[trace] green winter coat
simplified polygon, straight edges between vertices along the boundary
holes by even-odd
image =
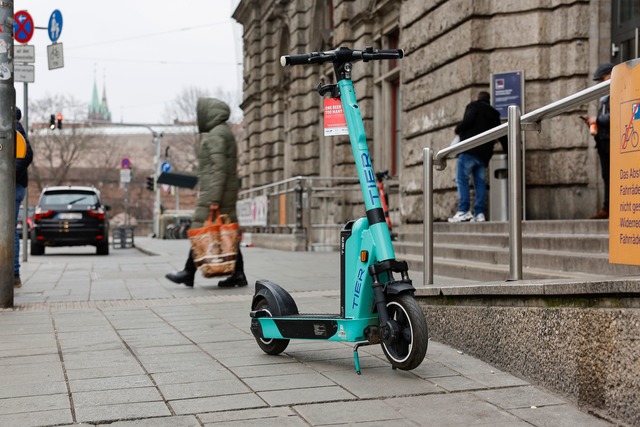
[[[211,98],[199,98],[196,107],[198,129],[203,135],[198,155],[198,169],[199,191],[197,203],[192,222],[191,228],[201,227],[203,223],[208,217],[211,203],[219,204],[221,214],[228,214],[233,222],[237,221],[236,207],[239,185],[237,170],[237,145],[235,139],[227,122],[230,115],[230,109],[224,102]]]

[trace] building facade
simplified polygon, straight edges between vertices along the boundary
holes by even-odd
[[[422,223],[423,200],[422,185],[424,146],[437,151],[448,146],[467,103],[481,90],[489,90],[492,73],[524,71],[524,113],[590,87],[594,70],[601,62],[620,62],[637,57],[640,4],[631,0],[486,0],[241,0],[233,16],[244,28],[244,92],[243,105],[246,138],[242,142],[241,176],[244,190],[296,176],[356,177],[347,137],[323,137],[322,98],[313,90],[320,81],[332,82],[331,66],[280,67],[279,57],[284,54],[327,50],[342,46],[360,49],[367,46],[405,49],[403,60],[355,64],[353,77],[376,170],[388,169],[398,182],[396,198],[402,224]],[[580,219],[590,217],[602,203],[602,183],[594,142],[579,115],[595,114],[596,101],[543,123],[541,133],[526,132],[524,147],[526,219]],[[440,221],[455,213],[457,202],[454,162],[450,162],[446,170],[434,172],[434,217]]]

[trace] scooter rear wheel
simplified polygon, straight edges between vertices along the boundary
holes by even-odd
[[[421,364],[425,357],[428,344],[428,335],[426,323],[423,312],[412,295],[406,294],[392,295],[388,297],[387,308],[390,320],[395,321],[399,328],[398,338],[392,343],[386,345],[383,341],[381,345],[386,356],[393,366],[402,370],[412,370]]]
[[[287,347],[290,341],[291,340],[285,339],[268,339],[256,337],[257,344],[264,352],[270,355],[277,355],[283,352]],[[254,310],[264,310],[268,312],[270,317],[272,317],[270,308],[268,303],[266,299],[262,299],[255,305]]]

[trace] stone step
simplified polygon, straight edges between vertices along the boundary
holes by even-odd
[[[578,274],[619,276],[640,275],[640,266],[634,266],[615,264],[609,264],[607,253],[574,253],[566,251],[534,250],[523,250],[522,257],[523,269],[536,269],[550,271],[557,271],[559,275]],[[462,265],[474,263],[486,266],[485,270],[494,268],[499,271],[509,266],[509,248],[499,248],[483,246],[438,245],[434,247],[434,270],[437,275],[447,275],[442,272],[438,272],[435,267],[435,258],[448,260],[455,264]],[[400,250],[396,251],[398,259],[412,259],[412,268],[422,271],[422,253],[408,253]],[[455,274],[451,277],[470,277]],[[544,278],[537,276],[531,278]]]
[[[481,282],[502,281],[508,280],[510,273],[508,265],[500,264],[499,265],[470,261],[461,262],[457,260],[438,257],[434,257],[433,266],[433,272],[434,276],[441,276]],[[529,267],[530,266],[523,266],[523,280],[530,280],[565,279],[585,279],[594,280],[599,278],[603,280],[608,276],[600,274],[591,274],[580,272],[570,272]],[[408,263],[410,270],[422,272],[423,268],[422,257],[411,255],[399,256],[398,259],[404,260]]]
[[[522,249],[523,273],[525,279],[568,278],[579,278],[583,276],[619,276],[640,275],[640,267],[634,266],[610,264],[608,260],[608,220],[555,220],[551,221],[523,221]],[[505,222],[463,223],[454,224],[440,222],[434,224],[434,275],[447,276],[482,281],[491,280],[505,280],[509,275],[509,224]],[[398,227],[398,239],[393,243],[398,259],[407,259],[412,269],[423,271],[423,229],[421,224],[411,224]]]
[[[608,220],[551,220],[549,221],[523,221],[522,225],[523,235],[534,234],[576,234],[599,235],[608,235],[609,228],[609,224]],[[509,223],[506,222],[460,223],[453,224],[445,222],[437,222],[433,224],[434,235],[440,233],[460,233],[464,234],[477,233],[485,234],[487,233],[508,234],[509,230]],[[422,224],[405,224],[394,229],[398,234],[399,240],[413,241],[417,238],[420,239],[423,233],[423,228]]]
[[[608,235],[585,235],[545,234],[523,235],[522,245],[524,250],[529,249],[578,252],[595,253],[608,253]],[[434,247],[443,244],[469,246],[484,246],[500,248],[509,248],[509,236],[504,234],[489,233],[485,234],[477,233],[466,234],[460,233],[439,233],[434,235]],[[399,240],[394,243],[394,247],[397,252],[403,253],[422,254],[423,246],[422,235],[410,241]]]

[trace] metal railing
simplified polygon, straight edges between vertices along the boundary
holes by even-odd
[[[362,216],[364,209],[361,198],[358,178],[296,176],[288,179],[239,192],[239,201],[255,199],[259,197],[266,197],[266,217],[254,224],[242,224],[242,216],[239,215],[240,223],[247,232],[305,234],[307,250],[337,249],[339,245],[339,230],[345,222],[354,217]]]
[[[508,280],[522,280],[522,185],[523,179],[521,158],[522,132],[530,130],[540,131],[542,120],[552,118],[609,93],[610,81],[605,81],[521,116],[520,108],[516,106],[509,106],[507,122],[466,140],[454,146],[450,146],[439,151],[434,156],[432,149],[428,147],[423,149],[424,169],[424,196],[425,200],[423,229],[424,235],[424,279],[426,284],[433,284],[433,166],[438,170],[445,170],[447,158],[507,135],[508,139],[508,169],[509,243],[510,274]]]

